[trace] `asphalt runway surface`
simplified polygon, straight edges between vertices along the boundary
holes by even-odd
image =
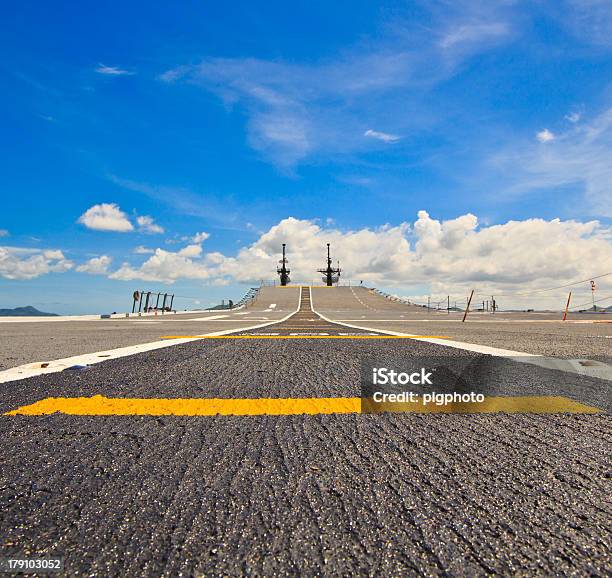
[[[612,346],[612,315],[572,314],[570,323],[561,323],[559,313],[513,313],[499,312],[494,315],[472,312],[465,323],[461,323],[462,313],[447,313],[392,302],[363,287],[313,287],[312,294],[315,309],[330,319],[360,326],[362,330],[348,329],[342,332],[355,332],[384,330],[410,334],[443,335],[455,340],[537,354],[571,358],[609,357]],[[256,301],[247,308],[235,311],[212,311],[117,319],[65,321],[54,318],[32,321],[7,321],[0,318],[0,371],[24,364],[47,361],[155,341],[166,335],[194,335],[246,328],[279,320],[297,309],[300,287],[262,287]],[[262,327],[258,333],[266,333]]]
[[[310,287],[303,286],[300,290],[299,308],[297,312],[285,321],[271,326],[238,333],[236,335],[269,336],[335,336],[382,335],[382,333],[372,330],[363,330],[350,328],[330,322],[322,318],[312,310],[311,297],[311,291]]]
[[[66,576],[198,576],[281,575],[566,576],[607,575],[612,570],[610,539],[612,462],[609,382],[557,372],[503,359],[496,391],[509,396],[558,392],[604,410],[601,414],[460,414],[232,415],[200,416],[0,415],[0,555],[64,555]],[[360,395],[360,363],[365,356],[386,360],[417,355],[444,357],[454,364],[480,357],[476,353],[409,339],[264,339],[252,335],[234,339],[205,339],[97,364],[80,371],[67,371],[0,384],[0,411],[4,413],[49,397],[210,398],[350,397]],[[281,334],[345,331],[315,316],[305,306]]]
[[[166,335],[196,335],[243,328],[280,320],[297,309],[299,288],[291,287],[283,289],[262,287],[255,301],[247,307],[235,311],[221,310],[174,314],[168,313],[151,316],[75,321],[64,321],[59,318],[49,318],[35,321],[25,320],[7,322],[0,318],[0,371],[27,363],[40,362],[155,341]]]
[[[348,287],[328,288],[316,287],[312,290],[313,308],[330,319],[366,328],[421,335],[444,335],[453,340],[534,354],[566,358],[610,358],[612,351],[612,315],[570,314],[570,322],[562,322],[560,313],[518,313],[499,312],[494,314],[475,312],[470,313],[466,322],[462,323],[463,312],[451,312],[431,310],[421,307],[402,304],[388,300],[363,287]]]

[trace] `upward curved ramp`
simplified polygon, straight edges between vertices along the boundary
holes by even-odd
[[[304,285],[300,290],[300,298],[298,310],[292,315],[281,322],[258,328],[240,333],[239,336],[284,337],[319,337],[334,336],[338,337],[361,336],[379,336],[384,334],[374,330],[348,328],[344,325],[334,323],[323,317],[313,310],[311,299],[312,292],[310,287]]]
[[[322,312],[339,313],[337,312],[359,314],[377,312],[397,313],[399,314],[420,311],[420,307],[392,301],[376,293],[371,289],[361,286],[354,287],[350,286],[341,286],[339,287],[313,287],[312,292],[316,310]]]

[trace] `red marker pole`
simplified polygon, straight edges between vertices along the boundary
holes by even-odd
[[[568,313],[570,302],[572,293],[570,290],[568,297],[564,314],[563,319],[563,321],[566,321]]]
[[[463,322],[465,322],[468,314],[470,305],[474,294],[474,290],[472,290],[468,300],[467,304],[462,321]]]

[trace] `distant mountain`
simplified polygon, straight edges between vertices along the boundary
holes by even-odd
[[[32,306],[27,306],[23,307],[17,307],[13,309],[0,309],[0,316],[57,316],[57,314],[44,312],[38,310]]]

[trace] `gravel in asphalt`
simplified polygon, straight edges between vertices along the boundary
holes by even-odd
[[[187,575],[458,575],[603,575],[610,570],[610,444],[612,431],[610,415],[370,415],[166,417],[81,417],[59,415],[1,417],[2,465],[0,472],[0,556],[22,552],[65,555],[67,575],[132,576]],[[69,371],[0,385],[2,412],[50,396],[213,397],[327,397],[359,395],[359,362],[364,355],[395,356],[412,354],[474,356],[467,352],[414,341],[317,340],[207,340],[105,362],[81,371]],[[507,379],[509,392],[524,385],[527,365],[516,363],[518,374]]]

